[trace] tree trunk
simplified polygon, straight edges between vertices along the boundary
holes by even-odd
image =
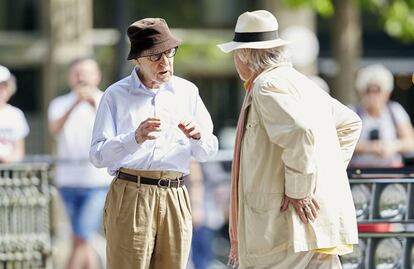
[[[116,55],[115,62],[115,69],[116,75],[115,80],[119,80],[126,75],[125,69],[127,60],[128,48],[128,43],[126,42],[128,22],[128,5],[127,0],[119,0],[115,2],[116,8],[115,12],[116,22],[116,27],[119,33],[120,33],[120,37],[116,45],[116,49],[115,54]]]
[[[335,11],[334,22],[332,25],[332,39],[333,57],[337,67],[333,83],[332,91],[332,95],[345,104],[348,104],[356,102],[356,93],[354,85],[355,78],[355,74],[359,66],[359,61],[361,53],[361,32],[360,13],[358,0],[334,0]]]
[[[67,86],[64,79],[68,75],[62,73],[69,62],[78,57],[90,55],[93,53],[92,42],[88,41],[92,28],[93,23],[92,0],[42,0],[42,32],[43,36],[47,37],[48,46],[46,58],[43,65],[42,71],[43,79],[43,93],[42,104],[45,126],[47,126],[47,108],[51,99],[55,97],[58,93],[58,88]],[[45,128],[44,136],[47,153],[53,152],[53,140]]]
[[[266,0],[262,0],[262,6],[267,10],[273,13],[276,17],[278,21],[279,27],[279,34],[282,35],[285,30],[292,26],[297,27],[302,27],[314,32],[316,31],[316,16],[314,11],[309,8],[300,8],[294,9],[287,7],[289,6],[284,5],[282,1]],[[315,59],[311,62],[306,65],[301,65],[297,64],[293,61],[295,68],[307,75],[318,75],[316,60],[317,55],[315,55]],[[294,52],[291,48],[292,60],[294,60]]]

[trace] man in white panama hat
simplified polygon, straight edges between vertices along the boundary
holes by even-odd
[[[238,17],[233,41],[217,46],[225,52],[234,51],[234,60],[236,69],[241,79],[245,82],[246,94],[239,118],[233,162],[230,219],[231,248],[229,261],[230,265],[242,268],[268,269],[317,268],[342,268],[338,256],[352,251],[352,245],[358,242],[355,212],[346,171],[347,166],[359,137],[361,128],[361,120],[354,112],[331,97],[308,78],[293,68],[286,50],[287,41],[278,37],[278,22],[270,12],[263,10],[244,13]]]

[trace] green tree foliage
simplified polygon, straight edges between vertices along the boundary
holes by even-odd
[[[197,22],[197,11],[198,13],[197,5],[199,1],[179,0],[174,1],[156,0],[150,1],[128,1],[129,12],[130,20],[132,21],[140,19],[147,17],[160,17],[166,19],[167,22],[174,27],[184,27],[187,25],[192,25]]]
[[[362,8],[379,16],[384,29],[390,36],[397,38],[405,42],[414,42],[414,0],[359,0]],[[284,0],[284,3],[291,7],[309,7],[315,10],[321,15],[325,17],[333,16],[335,11],[333,0]],[[338,0],[341,1],[348,1],[346,0]]]
[[[313,9],[319,13],[321,15],[325,17],[329,17],[333,15],[334,13],[334,7],[332,1],[333,0],[284,0],[284,3],[291,7],[295,8],[304,7],[309,7]]]

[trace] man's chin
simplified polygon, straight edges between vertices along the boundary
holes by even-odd
[[[161,75],[157,77],[157,81],[161,83],[167,83],[172,77],[172,75],[170,74],[168,75]]]

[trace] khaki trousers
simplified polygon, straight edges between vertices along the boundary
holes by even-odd
[[[185,186],[177,188],[162,188],[157,186],[140,184],[115,178],[107,195],[104,210],[104,226],[107,242],[107,269],[184,269],[187,263],[191,246],[192,230],[192,224],[191,211],[188,193]],[[160,175],[145,170],[140,176],[150,177]],[[161,172],[161,178],[176,178],[167,172]]]
[[[342,269],[342,267],[338,255],[331,255],[310,251],[304,252],[294,253],[288,256],[279,263],[271,265],[261,265],[245,268],[248,269]]]

